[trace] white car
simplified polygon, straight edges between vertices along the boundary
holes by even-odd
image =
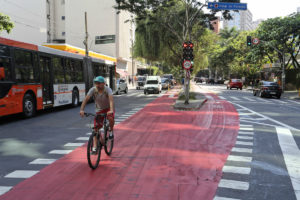
[[[118,79],[117,81],[117,85],[115,94],[119,95],[122,91],[123,92],[126,94],[128,93],[128,87],[126,81],[123,79]]]
[[[161,79],[159,76],[148,76],[146,82],[146,84],[144,86],[144,94],[153,93],[157,93],[157,94],[161,93],[162,88]]]

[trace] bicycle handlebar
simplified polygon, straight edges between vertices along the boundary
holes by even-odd
[[[87,117],[92,116],[96,117],[94,116],[99,116],[106,117],[107,115],[107,113],[97,114],[89,113],[85,113],[83,114]]]

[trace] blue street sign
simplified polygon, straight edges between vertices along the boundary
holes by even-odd
[[[215,2],[209,2],[208,5],[208,9],[217,10],[247,10],[247,4],[245,3],[231,3]]]

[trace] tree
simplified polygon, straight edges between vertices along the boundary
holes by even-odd
[[[181,63],[181,53],[178,53],[178,49],[182,49],[182,44],[186,41],[193,41],[201,35],[202,31],[192,33],[195,26],[207,26],[211,27],[210,21],[216,19],[215,15],[217,11],[212,11],[208,14],[204,13],[203,9],[206,5],[207,1],[203,2],[195,0],[134,0],[136,1],[128,0],[116,0],[117,5],[116,7],[119,11],[124,10],[132,13],[136,16],[137,24],[146,26],[156,24],[166,37],[157,37],[157,45],[161,44],[161,42],[165,42],[160,52],[164,52],[166,45],[177,58],[178,62],[177,66],[180,67]],[[222,11],[223,17],[227,19],[230,19],[229,11]],[[147,33],[154,33],[150,29],[144,28],[144,36],[147,36]],[[186,103],[188,103],[188,87],[187,86],[186,97]],[[235,0],[223,0],[223,2],[238,2]],[[156,50],[160,48],[156,48],[152,53],[157,53]],[[146,41],[147,37],[144,37],[144,41]],[[155,40],[150,39],[153,43]],[[149,35],[153,37],[154,34]],[[187,75],[188,83],[189,79]]]
[[[10,33],[11,30],[13,29],[14,25],[10,20],[10,17],[1,13],[0,14],[0,34],[3,31],[7,31],[5,32]]]

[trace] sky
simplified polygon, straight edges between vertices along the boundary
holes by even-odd
[[[286,16],[292,13],[297,11],[297,7],[300,7],[300,0],[241,0],[241,3],[246,3],[248,4],[248,8],[251,12],[253,15],[253,19],[254,21],[258,19],[265,19],[277,17],[282,16]]]

